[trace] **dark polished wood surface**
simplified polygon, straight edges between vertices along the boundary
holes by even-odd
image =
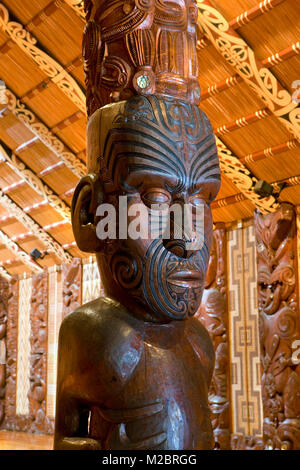
[[[188,62],[187,46],[190,52],[196,48],[195,2],[190,0],[167,2],[163,0],[88,2],[86,6],[88,20],[84,43],[84,54],[90,116],[87,133],[88,149],[87,162],[89,174],[80,181],[74,193],[72,208],[73,230],[79,249],[96,254],[106,297],[79,308],[65,318],[60,329],[55,437],[55,449],[213,449],[214,441],[208,402],[208,392],[214,367],[214,349],[208,332],[198,320],[192,318],[200,306],[209,258],[213,228],[210,204],[217,194],[220,186],[220,171],[214,135],[209,120],[195,104],[195,90],[200,88],[194,80],[193,54]],[[101,239],[98,232],[100,217],[97,210],[102,202],[116,209],[117,221],[121,212],[120,195],[127,198],[126,219],[127,227],[132,221],[131,209],[138,203],[143,208],[141,218],[152,221],[161,218],[159,210],[151,208],[152,204],[165,205],[169,209],[175,203],[183,210],[188,203],[193,210],[191,222],[195,233],[197,227],[196,208],[201,206],[204,225],[202,242],[196,250],[191,245],[192,234],[187,233],[183,218],[170,217],[170,227],[160,226],[154,238],[149,231],[143,238],[122,237]],[[151,82],[149,87],[138,89],[139,79]],[[183,237],[176,236],[178,225],[183,229]]]

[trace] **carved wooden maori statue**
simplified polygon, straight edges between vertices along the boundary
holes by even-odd
[[[5,398],[6,376],[6,338],[7,326],[8,304],[8,282],[0,278],[0,427],[4,419],[5,411]]]
[[[260,335],[263,372],[262,383],[264,418],[264,438],[267,448],[286,449],[300,449],[300,366],[293,357],[294,347],[294,341],[300,339],[299,308],[297,286],[296,225],[294,208],[289,204],[282,204],[279,211],[274,214],[267,215],[255,214],[255,222],[258,263],[258,301],[260,317]]]
[[[200,320],[207,329],[213,342],[215,353],[215,367],[211,385],[209,392],[209,402],[212,413],[212,421],[215,439],[215,448],[225,450],[230,448],[230,420],[229,397],[229,369],[228,346],[228,322],[227,299],[227,280],[226,247],[226,232],[224,224],[219,223],[215,227],[206,280],[205,288],[201,306],[196,316]]]
[[[201,303],[212,240],[212,220],[210,204],[217,194],[220,186],[220,172],[214,136],[208,119],[196,106],[199,87],[196,81],[196,3],[191,0],[130,0],[126,1],[97,0],[85,2],[88,24],[85,32],[84,53],[88,93],[89,122],[87,134],[88,144],[88,175],[81,180],[74,194],[72,210],[73,230],[79,249],[96,254],[105,296],[83,306],[65,318],[60,329],[55,440],[55,449],[163,449],[213,449],[214,443],[208,400],[208,392],[214,367],[214,349],[208,333],[202,324],[193,317]],[[192,226],[197,225],[196,208],[202,206],[204,226],[202,242],[195,251],[189,230],[184,229],[182,238],[178,234],[178,220],[171,215],[168,232],[160,210],[162,206],[168,211],[175,202],[181,209],[187,203],[192,210]],[[147,230],[137,239],[122,231],[134,221],[136,203],[140,209],[140,226],[145,227],[145,219],[157,224],[155,236]],[[104,209],[114,208],[115,222],[104,237],[100,229],[105,218]]]
[[[29,413],[32,420],[30,427],[30,432],[49,433],[53,432],[53,424],[50,419],[46,416],[46,396],[47,392],[46,388],[47,372],[47,336],[48,294],[48,272],[44,271],[42,274],[34,275],[32,279],[31,312],[31,332],[30,336],[31,350],[30,388],[28,395],[29,401]]]
[[[66,317],[70,313],[81,305],[81,301],[82,295],[81,296],[82,273],[82,263],[80,258],[74,258],[71,264],[64,264],[62,267],[62,275],[63,297],[63,307],[62,318]]]

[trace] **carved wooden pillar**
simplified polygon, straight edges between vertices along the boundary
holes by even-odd
[[[8,307],[6,341],[6,379],[5,402],[5,414],[3,426],[4,428],[13,430],[16,412],[16,381],[17,359],[17,342],[18,332],[17,328],[18,316],[19,290],[19,285],[18,276],[13,276],[9,284],[8,295]]]
[[[262,385],[264,420],[264,440],[267,448],[292,449],[300,449],[300,366],[293,356],[295,341],[300,339],[299,307],[297,286],[296,223],[295,211],[292,205],[284,203],[276,213],[267,215],[255,213],[255,224],[257,248],[258,274],[258,301],[260,317],[260,332],[262,371]]]
[[[6,343],[7,321],[8,299],[8,282],[0,278],[0,427],[4,419],[5,413],[5,397],[6,375]]]
[[[47,390],[46,386],[47,376],[47,338],[48,334],[47,330],[48,310],[48,272],[45,270],[42,274],[34,275],[32,279],[31,314],[31,333],[30,337],[31,349],[30,391],[28,395],[29,401],[29,410],[32,421],[30,428],[30,432],[38,432],[49,433],[53,432],[53,423],[46,415],[46,396]]]
[[[213,242],[209,263],[206,281],[205,290],[203,296],[202,303],[197,315],[207,329],[213,342],[216,356],[214,373],[209,394],[209,401],[212,413],[212,417],[216,448],[225,449],[230,449],[230,417],[229,394],[229,368],[228,345],[228,320],[227,297],[227,265],[226,242],[226,232],[224,224],[218,223],[214,231]]]
[[[62,267],[62,274],[63,296],[63,306],[62,319],[66,317],[67,315],[81,306],[82,298],[82,263],[81,259],[77,258],[72,260],[72,264],[64,264]]]

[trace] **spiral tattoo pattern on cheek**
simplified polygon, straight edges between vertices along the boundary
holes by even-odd
[[[205,273],[207,268],[209,251],[208,250],[206,244],[201,251],[197,252],[189,259],[183,259],[175,255],[166,249],[161,240],[156,240],[150,246],[146,254],[146,262],[144,267],[143,280],[143,295],[147,304],[156,315],[176,319],[181,319],[195,314],[200,304],[204,286]],[[177,285],[170,281],[170,276],[177,272],[180,279],[180,271],[187,271],[198,272],[200,276],[197,285],[190,286],[184,283],[180,286],[180,281]]]

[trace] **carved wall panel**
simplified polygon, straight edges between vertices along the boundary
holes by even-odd
[[[72,261],[72,263],[67,265],[62,265],[62,273],[63,295],[63,306],[62,319],[66,317],[70,313],[76,309],[81,306],[82,300],[82,290],[81,286],[82,282],[82,264],[81,259],[77,258]]]
[[[300,339],[300,328],[298,294],[296,230],[296,218],[293,206],[284,202],[278,211],[272,215],[255,214],[255,222],[258,268],[258,301],[260,317],[260,330],[261,358],[263,371],[262,380],[262,386],[264,417],[264,440],[267,448],[288,449],[300,449],[300,365],[293,357],[293,342]]]
[[[31,345],[30,341],[31,325],[30,317],[32,288],[32,278],[19,279],[19,294],[18,317],[18,332],[17,355],[17,370],[16,393],[16,415],[21,416],[29,416],[29,407],[28,394],[30,387],[30,365]]]
[[[9,283],[8,298],[7,332],[6,335],[6,373],[5,408],[5,415],[3,424],[3,428],[11,430],[15,430],[16,400],[16,383],[17,361],[17,333],[18,311],[19,285],[18,277],[14,275]]]
[[[253,228],[252,225],[228,231],[228,274],[229,296],[229,326],[230,348],[231,401],[232,425],[233,436],[238,436],[242,442],[249,441],[249,437],[259,439],[262,435],[262,408],[260,378],[260,355],[259,346],[257,298],[256,287],[256,249]],[[236,449],[235,440],[232,444]]]
[[[44,271],[41,275],[37,275],[33,276],[32,281],[31,314],[31,333],[30,337],[31,347],[31,360],[30,383],[30,390],[28,395],[29,401],[29,412],[31,420],[30,428],[30,432],[53,433],[53,420],[47,417],[46,408],[47,382],[47,351],[48,329],[47,325],[48,317],[48,272]]]
[[[207,329],[212,339],[215,351],[215,367],[211,387],[209,393],[209,401],[212,413],[212,417],[216,448],[225,449],[230,449],[230,422],[229,383],[228,328],[227,293],[227,274],[226,239],[226,232],[224,224],[217,224],[214,233],[213,244],[210,257],[204,293],[201,306],[196,317],[200,319]]]
[[[56,266],[49,268],[48,273],[48,340],[47,363],[47,416],[51,417],[55,417],[56,382],[57,372],[57,354],[59,330],[62,319],[62,315],[63,291],[61,267]]]
[[[0,427],[3,422],[5,414],[5,401],[6,379],[6,338],[7,326],[8,304],[8,288],[9,290],[8,282],[3,279],[0,279]]]

